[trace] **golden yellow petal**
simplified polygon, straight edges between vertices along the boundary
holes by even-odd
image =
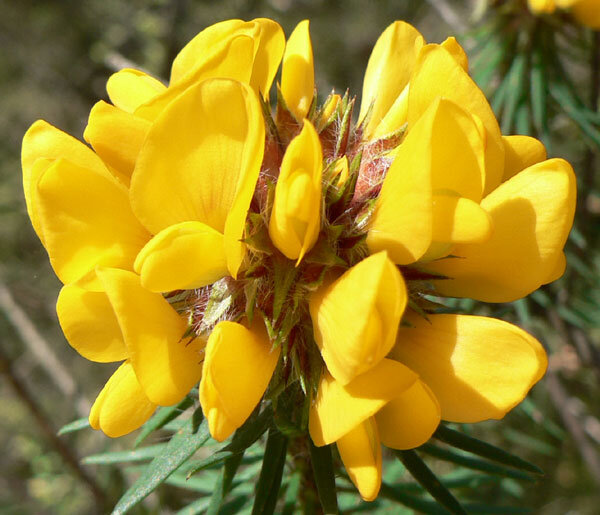
[[[130,362],[126,361],[119,367],[109,379],[97,398],[91,409],[89,418],[90,424],[94,429],[101,429],[108,437],[118,437],[130,433],[145,423],[156,409],[156,405],[150,402],[138,382]]]
[[[441,411],[439,403],[430,388],[422,381],[418,379],[410,388],[384,406],[375,416],[382,443],[389,448],[404,450],[416,448],[428,441],[437,428],[441,418]]]
[[[269,235],[274,245],[288,258],[297,260],[297,265],[306,253],[310,250],[316,241],[320,230],[322,195],[322,151],[320,141],[315,129],[309,121],[305,119],[302,131],[290,143],[285,152],[275,190],[275,196],[269,224]]]
[[[442,419],[455,422],[476,422],[489,419],[499,419],[524,399],[530,389],[543,375],[547,366],[546,355],[540,343],[522,329],[503,321],[485,317],[461,315],[431,315],[428,320],[415,315],[410,318],[411,327],[400,327],[397,343],[390,355],[415,371],[430,388],[440,404]]]
[[[486,131],[485,166],[486,180],[483,194],[490,193],[501,181],[504,168],[504,148],[499,127],[494,114],[484,94],[450,53],[443,46],[430,44],[423,47],[416,62],[410,85],[408,120],[409,131],[433,102],[440,97],[453,101],[469,114],[479,117]]]
[[[257,97],[249,87],[234,81],[222,79],[211,79],[190,88],[167,107],[151,128],[142,147],[131,182],[130,195],[132,206],[138,217],[151,232],[156,234],[168,226],[187,221],[201,222],[224,234],[228,265],[231,275],[235,276],[243,258],[244,246],[239,240],[243,237],[247,212],[252,198],[262,160],[264,145],[264,125],[261,108]]]
[[[74,282],[93,272],[96,266],[103,266],[132,269],[136,255],[149,239],[149,235],[136,219],[131,211],[126,189],[110,175],[103,175],[60,158],[50,166],[40,178],[37,185],[37,195],[40,219],[43,230],[45,244],[53,267],[60,280],[66,284]],[[102,290],[96,278],[92,273],[92,282],[85,287],[97,290]]]
[[[535,164],[546,160],[546,150],[542,142],[530,136],[516,135],[512,136],[502,136],[505,149],[505,166],[502,181],[504,182],[523,170]]]
[[[372,51],[365,73],[359,119],[361,123],[370,110],[370,117],[365,128],[365,139],[370,139],[377,126],[409,82],[419,52],[424,43],[422,35],[412,26],[402,21],[396,21],[388,26],[378,39]]]
[[[367,419],[337,441],[337,447],[344,466],[350,478],[359,491],[363,501],[373,501],[377,497],[381,485],[382,471],[382,456],[377,425],[372,417]]]
[[[143,288],[137,275],[129,271],[105,268],[97,271],[102,282],[115,313],[120,326],[133,368],[142,388],[150,401],[157,405],[168,406],[179,402],[200,379],[202,367],[202,350],[205,343],[199,338],[192,339],[183,337],[187,329],[187,322],[169,304],[160,294],[151,292]]]
[[[354,379],[351,383],[344,385],[334,379],[328,372],[324,372],[320,382],[317,396],[310,410],[309,423],[309,433],[316,446],[322,446],[335,442],[373,415],[389,402],[411,386],[417,379],[417,375],[407,367],[397,361],[384,358],[373,368]]]
[[[233,431],[243,424],[260,401],[271,379],[280,355],[280,347],[274,348],[261,321],[258,321],[249,329],[238,323],[224,321],[216,325],[208,339],[202,377],[200,384],[200,400],[204,414],[208,421],[211,434],[217,441],[222,441],[229,437]]]
[[[134,264],[135,272],[141,276],[141,284],[147,289],[154,292],[165,292],[181,289],[190,289],[199,288],[215,282],[228,274],[223,235],[210,227],[200,222],[183,222],[165,229],[152,238],[139,253]]]
[[[295,28],[288,39],[283,57],[281,84],[281,92],[288,108],[299,121],[307,116],[314,94],[314,68],[312,47],[309,30],[309,20],[303,20]]]
[[[433,240],[437,242],[466,243],[478,243],[486,241],[491,237],[493,229],[491,217],[480,205],[466,198],[450,195],[433,195]]]
[[[162,93],[166,90],[166,86],[156,79],[139,70],[125,68],[117,72],[110,76],[107,82],[106,87],[109,98],[114,105],[125,112],[134,113],[137,108]]]
[[[463,48],[458,42],[455,37],[448,37],[445,41],[441,43],[440,47],[441,46],[448,51],[459,65],[468,73],[468,58]]]
[[[112,362],[127,359],[128,354],[119,325],[112,307],[105,292],[94,292],[84,289],[75,283],[67,285],[62,288],[58,297],[56,308],[59,322],[66,338],[70,345],[85,358],[97,362]]]
[[[565,160],[551,159],[535,165],[519,173],[504,183],[482,201],[481,206],[492,217],[493,231],[491,238],[482,243],[456,245],[452,252],[458,258],[450,258],[428,264],[427,269],[453,279],[437,281],[436,287],[444,296],[469,297],[488,302],[510,302],[531,293],[551,277],[572,225],[575,207],[575,178],[572,168]]]
[[[407,291],[403,278],[395,265],[390,261],[385,252],[380,252],[361,261],[328,286],[323,287],[311,296],[309,304],[315,339],[330,373],[339,383],[348,384],[357,376],[375,367],[394,345],[398,327],[407,302]]]
[[[129,179],[133,171],[138,154],[146,134],[150,127],[150,123],[143,119],[100,100],[92,109],[89,116],[88,124],[84,132],[84,138],[94,149],[106,164],[120,172],[121,176],[126,178],[126,185],[129,185]]]

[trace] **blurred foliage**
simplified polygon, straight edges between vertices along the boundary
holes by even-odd
[[[0,344],[15,376],[19,377],[41,416],[50,424],[50,432],[82,415],[111,372],[81,358],[65,343],[53,310],[59,284],[30,225],[22,196],[19,156],[21,136],[35,119],[42,118],[70,133],[81,136],[91,105],[105,96],[105,79],[117,68],[132,64],[165,79],[175,53],[202,28],[225,18],[271,17],[281,23],[287,35],[300,20],[310,18],[318,89],[323,98],[332,88],[360,95],[366,62],[376,38],[391,21],[401,18],[416,25],[429,41],[440,41],[455,34],[470,54],[471,72],[489,97],[504,130],[541,137],[552,156],[563,156],[573,164],[580,182],[577,222],[567,248],[569,268],[563,279],[512,305],[477,305],[470,301],[456,301],[455,311],[483,313],[516,322],[535,333],[550,349],[550,373],[527,400],[500,423],[488,422],[460,429],[539,465],[547,474],[533,483],[477,473],[440,458],[439,442],[418,452],[473,513],[488,513],[480,505],[527,506],[544,515],[597,513],[600,479],[598,456],[600,430],[598,397],[600,390],[600,195],[598,182],[600,139],[598,103],[600,39],[598,35],[571,23],[567,15],[541,18],[530,16],[523,1],[424,2],[415,0],[247,0],[202,1],[198,0],[24,0],[0,2],[0,271],[0,279],[71,376],[77,390],[66,396],[14,327],[5,305],[0,320]],[[136,435],[113,441],[90,429],[66,433],[60,439],[75,459],[88,456],[80,470],[72,468],[9,383],[2,379],[0,393],[0,468],[0,512],[5,513],[105,513],[140,475],[140,466],[156,455],[177,426],[174,420],[149,437],[135,454],[94,456],[132,449]],[[195,514],[207,508],[221,469],[211,466],[187,480],[179,471],[132,512],[145,513],[176,511]],[[406,505],[428,513],[442,513],[424,495],[421,486],[409,481],[403,464],[389,455],[384,466],[385,481],[403,488],[383,491],[377,505],[362,503],[345,477],[337,478],[341,511],[405,513],[388,501],[402,495]],[[239,513],[259,475],[261,445],[255,445],[246,452],[221,513]],[[299,487],[298,478],[290,476],[283,496],[291,508]],[[195,461],[210,455],[203,447],[194,457]],[[185,421],[194,409],[182,406]]]

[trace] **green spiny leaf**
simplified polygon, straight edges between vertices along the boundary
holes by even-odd
[[[338,510],[334,471],[331,452],[331,446],[316,447],[310,438],[308,438],[309,443],[312,469],[319,497],[324,514],[337,514]]]
[[[120,515],[126,513],[153,491],[196,452],[210,437],[207,424],[205,420],[197,427],[197,420],[191,419],[179,432],[175,434],[164,448],[162,453],[153,460],[145,471],[127,491],[119,501],[113,512],[114,515]]]
[[[89,417],[84,417],[79,419],[78,419],[67,424],[60,428],[58,432],[58,436],[74,432],[87,428],[91,427],[89,421]]]
[[[446,508],[453,514],[466,515],[465,510],[447,488],[443,486],[435,474],[427,466],[414,450],[405,450],[403,451],[395,451],[395,453],[413,477],[429,492],[431,496]]]
[[[146,461],[150,460],[161,454],[164,450],[167,444],[158,444],[131,451],[121,451],[109,452],[87,456],[81,460],[83,464],[90,465],[102,465],[122,463],[132,463]]]
[[[268,515],[274,513],[281,484],[287,449],[287,438],[276,428],[271,428],[268,435],[263,463],[257,486],[252,512],[253,515]]]
[[[440,425],[434,434],[434,437],[450,445],[496,462],[539,475],[545,474],[539,467],[488,443],[466,435],[458,431],[451,429],[444,425]]]
[[[173,406],[159,408],[157,412],[142,426],[140,433],[136,439],[133,447],[138,447],[152,432],[162,428],[168,423],[180,416],[183,412],[193,405],[194,401],[191,397],[187,396],[178,404]]]

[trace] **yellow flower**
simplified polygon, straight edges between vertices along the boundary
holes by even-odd
[[[600,30],[600,5],[597,0],[528,0],[528,4],[531,11],[537,14],[544,13],[553,13],[556,8],[567,9],[579,23],[596,30]]]
[[[44,122],[35,122],[23,140],[23,182],[28,214],[63,286],[57,302],[58,319],[70,345],[86,358],[98,362],[122,362],[95,401],[89,423],[112,437],[126,434],[143,424],[157,407],[179,403],[199,381],[199,399],[212,437],[223,442],[270,402],[277,423],[292,434],[309,435],[316,446],[336,444],[347,472],[365,500],[374,500],[381,485],[381,443],[393,449],[411,449],[428,441],[442,419],[462,423],[501,418],[524,397],[546,370],[546,354],[534,337],[503,321],[480,317],[437,313],[425,295],[466,296],[489,302],[510,302],[559,277],[565,266],[562,250],[573,219],[576,186],[570,165],[561,159],[547,160],[543,144],[527,136],[502,136],[490,105],[468,74],[468,57],[453,37],[439,45],[427,44],[416,29],[402,21],[391,24],[377,41],[366,71],[358,126],[352,123],[353,98],[332,93],[321,107],[314,105],[314,71],[308,20],[298,24],[286,45],[280,26],[269,20],[228,20],[205,29],[184,48],[174,61],[168,88],[142,72],[124,69],[108,79],[109,102],[94,105],[84,136],[93,150]],[[266,100],[282,56],[281,104],[272,117]]]

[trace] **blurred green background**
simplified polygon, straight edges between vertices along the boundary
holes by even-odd
[[[168,0],[0,0],[0,340],[2,377],[0,385],[0,514],[72,514],[102,512],[114,504],[134,476],[117,467],[75,466],[81,457],[104,450],[129,449],[133,439],[111,440],[91,429],[57,438],[53,436],[61,426],[84,415],[114,367],[87,362],[68,346],[58,326],[54,306],[60,285],[29,222],[22,194],[19,154],[22,136],[30,124],[40,117],[81,139],[90,107],[99,99],[106,99],[105,84],[109,74],[124,66],[137,66],[165,80],[177,51],[204,27],[227,18],[271,17],[281,23],[287,35],[300,20],[310,18],[318,89],[322,100],[332,88],[360,95],[363,73],[372,47],[380,33],[396,18],[411,22],[432,42],[440,42],[450,35],[456,35],[478,67],[478,77],[490,99],[510,69],[510,53],[519,51],[517,46],[501,46],[504,58],[487,65],[486,42],[499,30],[515,32],[515,27],[488,28],[500,11],[483,16],[483,1],[339,0],[224,0],[220,1]],[[537,484],[504,479],[501,487],[493,484],[457,494],[474,501],[529,507],[537,514],[597,514],[600,506],[600,314],[598,153],[591,130],[598,126],[597,105],[599,39],[586,29],[570,26],[556,51],[565,52],[565,68],[572,80],[572,94],[583,102],[577,114],[588,113],[583,121],[563,110],[559,98],[548,109],[551,155],[568,158],[581,180],[576,228],[567,247],[570,270],[563,279],[524,301],[511,305],[479,306],[463,301],[455,309],[481,312],[516,322],[535,332],[551,350],[550,372],[525,403],[500,422],[489,422],[472,427],[472,433],[540,465],[547,473]],[[195,498],[188,490],[164,486],[138,509],[140,513],[168,513]],[[507,123],[514,133],[536,130],[517,121]],[[493,105],[505,117],[507,100]],[[543,93],[552,96],[551,83]]]

